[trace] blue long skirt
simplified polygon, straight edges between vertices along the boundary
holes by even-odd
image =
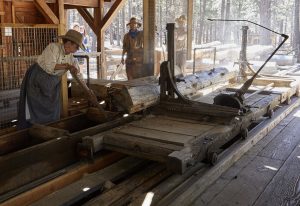
[[[23,129],[28,127],[32,124],[38,123],[39,124],[44,124],[55,121],[59,120],[60,116],[60,85],[61,78],[55,75],[51,75],[46,72],[36,63],[28,68],[22,83],[20,93],[20,97],[18,113],[18,129]],[[26,119],[26,98],[30,116],[30,119]]]

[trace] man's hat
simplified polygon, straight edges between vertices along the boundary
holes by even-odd
[[[126,24],[126,26],[130,25],[130,23],[134,23],[137,24],[138,27],[141,27],[142,24],[139,22],[138,21],[135,17],[132,17],[129,22],[129,23]]]
[[[83,44],[83,35],[79,32],[75,30],[71,29],[64,35],[58,37],[60,37],[60,38],[69,40],[73,42],[78,45],[81,49],[85,51],[86,49],[84,45]]]

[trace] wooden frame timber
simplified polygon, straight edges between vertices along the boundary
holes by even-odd
[[[45,196],[50,194],[54,191],[58,190],[80,179],[88,173],[92,173],[105,167],[123,158],[124,155],[117,153],[108,153],[96,158],[93,163],[77,163],[74,167],[68,168],[66,172],[62,175],[52,180],[38,186],[33,189],[23,193],[2,203],[3,206],[7,205],[29,205],[39,200]]]
[[[23,142],[22,138],[21,133],[25,134],[29,132],[29,129],[15,132],[7,135],[14,136],[15,133],[19,136],[14,139],[3,136],[2,137],[6,143],[0,146],[6,151],[13,151],[0,157],[0,163],[6,170],[0,174],[0,179],[2,183],[0,190],[1,195],[9,191],[15,190],[24,185],[28,184],[33,181],[35,181],[63,168],[77,162],[79,158],[77,148],[83,137],[93,135],[119,126],[127,123],[133,120],[133,116],[131,117],[121,118],[105,123],[93,126],[89,124],[85,126],[92,126],[82,130],[70,132],[70,135],[58,137],[54,139],[33,145],[24,149],[15,148],[14,142],[20,143]],[[86,123],[89,120],[82,118],[82,114],[74,117],[70,118],[51,124],[54,128],[68,128],[68,132],[76,129],[75,122],[81,121],[81,125]],[[18,164],[11,164],[11,162],[18,162]],[[31,139],[35,142],[38,139]],[[43,166],[43,170],[40,170],[41,166]],[[23,139],[28,140],[26,136]],[[20,149],[16,152],[15,149]]]
[[[132,122],[95,138],[102,142],[101,147],[106,149],[161,162],[165,162],[171,171],[182,174],[192,165],[200,161],[205,160],[212,164],[215,164],[224,145],[238,136],[245,139],[248,135],[248,127],[257,120],[264,116],[272,117],[273,111],[279,104],[284,103],[290,104],[291,96],[296,95],[299,87],[299,81],[295,80],[289,80],[284,89],[272,81],[273,89],[268,91],[254,90],[248,90],[244,103],[250,109],[242,116],[224,117],[201,116],[203,111],[198,111],[196,106],[187,107],[180,103],[168,102],[155,107],[151,116],[147,116],[141,120]],[[204,103],[213,104],[213,100],[221,91],[216,91],[195,100]],[[224,91],[225,93],[232,92],[235,88],[227,87]],[[262,84],[257,85],[253,85],[253,89],[257,86],[262,86]]]
[[[192,33],[193,17],[193,0],[188,0],[188,4],[187,19],[187,60],[190,60],[192,57]]]
[[[97,25],[94,24],[95,20],[88,10],[85,8],[79,7],[81,8],[77,8],[77,9],[80,14],[84,19],[93,31],[93,32],[97,34],[98,31],[97,30],[95,26]]]
[[[2,1],[0,1],[0,23],[3,23],[4,21],[4,14],[5,16],[4,7],[4,2]]]
[[[59,24],[59,20],[55,14],[50,8],[44,0],[34,0],[34,3],[35,5],[38,9],[43,15],[45,19],[46,19],[48,23],[55,24]]]

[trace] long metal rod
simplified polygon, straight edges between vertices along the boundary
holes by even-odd
[[[286,34],[282,34],[270,29],[266,27],[256,23],[252,21],[247,20],[235,19],[219,19],[209,18],[206,20],[213,21],[231,21],[244,22],[248,22],[263,28],[279,35],[284,35]]]
[[[279,49],[285,42],[289,37],[288,35],[279,33],[266,27],[256,23],[248,20],[234,19],[214,19],[210,18],[207,20],[212,21],[229,21],[246,22],[251,23],[279,35],[284,38],[283,40],[272,53],[267,59],[264,63],[254,75],[244,83],[242,87],[235,93],[235,96],[239,97],[241,99],[242,97],[251,85],[254,80],[258,74],[263,68],[267,63]]]
[[[277,47],[267,59],[264,63],[254,75],[248,80],[247,80],[239,90],[239,91],[236,92],[236,96],[239,96],[240,97],[245,94],[245,93],[251,85],[254,80],[258,74],[263,68],[267,63],[279,49],[285,42],[288,38],[288,36],[284,34],[281,35],[285,38],[284,39]]]

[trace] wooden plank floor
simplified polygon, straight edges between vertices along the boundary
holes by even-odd
[[[208,189],[199,196],[193,204],[199,206],[205,205],[212,206],[250,205],[257,206],[266,206],[287,205],[296,206],[300,205],[300,127],[300,106],[281,122],[266,136],[252,148],[239,160],[216,180]]]

